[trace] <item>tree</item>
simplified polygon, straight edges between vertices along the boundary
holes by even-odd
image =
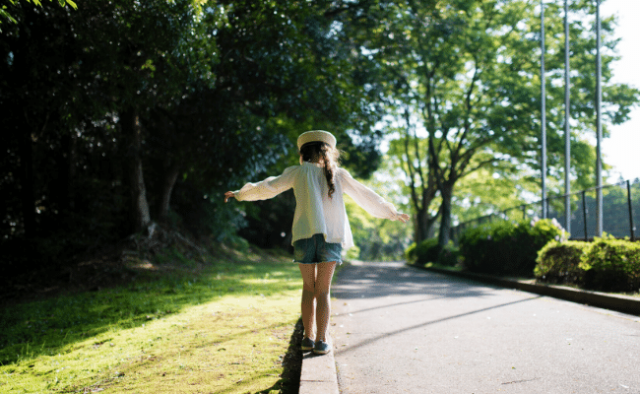
[[[425,154],[427,150],[426,141],[418,137],[414,128],[410,126],[408,113],[405,113],[406,128],[397,128],[401,138],[391,141],[389,150],[387,154],[392,163],[403,171],[402,182],[409,183],[406,192],[410,197],[412,210],[416,213],[415,220],[414,242],[418,243],[433,236],[434,227],[440,214],[438,206],[440,201],[435,177],[433,172],[429,171],[428,158]]]
[[[400,91],[395,97],[403,114],[405,107],[419,120],[426,133],[429,172],[434,177],[441,196],[441,218],[438,238],[441,246],[448,242],[452,210],[451,204],[456,184],[465,177],[481,169],[486,169],[501,176],[516,171],[539,170],[540,91],[539,66],[539,19],[534,4],[528,1],[467,1],[425,2],[410,1],[398,4],[398,19],[384,27],[387,45],[381,45],[376,55],[392,77],[389,92]],[[595,88],[593,78],[595,43],[582,21],[574,21],[571,31],[573,58],[572,68],[579,76],[573,79],[571,115],[578,126],[572,129],[572,144],[579,151],[593,150],[582,136],[594,128],[592,96]],[[548,105],[552,109],[547,127],[549,137],[550,167],[558,165],[562,156],[562,112],[563,90],[558,85],[563,70],[562,35],[553,33],[562,31],[562,15],[557,5],[549,4],[546,13],[548,53],[547,72],[552,77],[547,79],[549,96]],[[638,91],[627,86],[609,84],[610,65],[614,58],[605,56],[603,65],[605,120],[614,124],[626,121],[630,107],[638,101]],[[593,167],[586,164],[585,157],[574,155],[571,160],[579,183],[585,182]],[[613,28],[611,19],[602,24],[605,32],[604,46],[611,50],[615,47],[615,41],[608,37]],[[593,8],[590,3],[573,2],[573,12],[590,13]]]
[[[151,1],[142,3],[119,1],[81,3],[77,10],[43,2],[41,7],[22,1],[11,9],[17,23],[6,25],[8,31],[0,37],[0,68],[6,77],[0,83],[0,99],[8,139],[1,141],[7,153],[0,162],[6,175],[0,182],[4,205],[2,233],[4,240],[38,238],[60,246],[55,252],[38,248],[43,254],[74,253],[86,245],[113,241],[145,228],[150,221],[158,219],[183,225],[194,232],[218,235],[242,225],[244,214],[258,213],[253,208],[224,210],[215,196],[226,189],[296,163],[295,141],[300,132],[312,128],[326,128],[338,135],[346,164],[355,175],[370,176],[380,159],[378,148],[381,133],[369,131],[382,115],[376,93],[363,88],[370,80],[365,71],[368,65],[340,34],[333,34],[336,20],[353,14],[362,6],[320,2],[190,1]],[[12,104],[22,111],[6,111]]]

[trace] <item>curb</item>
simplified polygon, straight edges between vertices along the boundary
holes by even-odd
[[[339,394],[337,378],[337,374],[333,352],[333,342],[331,336],[327,335],[327,342],[331,349],[330,352],[324,355],[316,355],[311,351],[307,352],[303,355],[300,380],[299,394]]]
[[[322,355],[316,355],[311,351],[303,354],[300,379],[299,394],[339,394],[339,390],[336,365],[334,355],[334,346],[331,331],[331,325],[327,329],[327,342],[331,350],[328,354]],[[334,281],[341,269],[351,264],[346,259],[341,266],[337,266],[334,275]],[[331,298],[329,302],[334,302]]]
[[[508,288],[512,288],[538,294],[615,311],[633,315],[640,316],[640,298],[596,292],[568,287],[535,283],[533,280],[520,280],[497,277],[489,275],[454,271],[437,268],[420,266],[416,264],[406,264],[416,268],[443,274],[456,276]]]

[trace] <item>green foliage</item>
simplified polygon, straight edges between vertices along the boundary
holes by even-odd
[[[345,258],[348,261],[355,260],[360,258],[361,250],[357,245],[355,245],[347,251]]]
[[[360,251],[358,259],[366,261],[396,261],[402,259],[406,248],[410,241],[411,226],[406,223],[373,217],[351,199],[348,195],[344,195],[345,204],[354,240]],[[395,202],[396,194],[390,192],[386,183],[372,180],[362,182],[374,190],[379,191],[385,199]],[[398,211],[403,211],[401,204],[395,204]]]
[[[539,280],[551,283],[566,284],[572,284],[593,290],[629,292],[640,290],[640,244],[624,240],[616,239],[610,236],[606,236],[601,238],[597,238],[591,243],[575,241],[563,242],[551,241],[539,252],[534,276]]]
[[[586,271],[585,276],[585,287],[590,289],[610,291],[637,291],[640,287],[640,244],[631,242],[627,240],[620,240],[609,237],[595,238],[592,246],[586,252],[581,263],[580,267]]]
[[[585,271],[580,264],[592,246],[591,243],[579,241],[571,241],[561,242],[553,240],[548,243],[539,251],[534,272],[536,279],[541,281],[558,284],[569,284],[584,285]]]
[[[438,244],[438,240],[435,238],[430,238],[423,241],[418,244],[415,251],[417,259],[417,263],[421,263],[436,262],[441,249]]]
[[[336,26],[354,19],[360,11],[322,2],[311,2],[156,0],[140,2],[118,0],[80,3],[76,11],[45,0],[39,6],[16,0],[7,10],[17,23],[8,24],[0,39],[0,107],[20,106],[3,118],[4,149],[0,164],[6,176],[0,184],[0,194],[8,197],[0,207],[0,236],[3,244],[14,239],[19,243],[39,238],[52,239],[46,249],[61,259],[89,246],[121,239],[130,234],[131,196],[128,175],[132,153],[123,128],[123,113],[133,113],[140,126],[140,156],[151,220],[158,220],[170,174],[178,172],[170,200],[167,222],[190,230],[194,235],[229,240],[243,227],[252,227],[245,233],[250,240],[276,246],[287,243],[293,211],[290,199],[260,204],[223,204],[221,194],[276,173],[297,162],[295,139],[305,129],[321,128],[335,131],[344,154],[343,164],[356,175],[369,176],[380,161],[378,146],[383,133],[370,131],[382,114],[376,81],[365,71],[373,64],[352,48],[347,37]],[[32,258],[33,264],[47,264],[47,258]],[[34,220],[26,220],[38,207]]]
[[[455,246],[453,242],[449,241],[445,247],[443,247],[438,256],[437,263],[444,266],[449,267],[456,267],[460,265],[464,260],[459,248]]]
[[[374,46],[388,82],[384,88],[403,105],[389,105],[396,116],[390,123],[399,124],[399,141],[406,138],[417,139],[416,146],[429,145],[428,150],[423,148],[421,158],[411,158],[411,164],[423,159],[430,169],[424,173],[436,177],[443,200],[442,208],[441,243],[448,237],[449,201],[452,187],[458,197],[455,201],[463,207],[474,206],[475,197],[483,198],[483,215],[497,207],[506,209],[504,198],[490,199],[491,191],[458,191],[459,182],[476,171],[484,170],[484,177],[509,178],[520,187],[508,189],[507,197],[518,198],[534,185],[537,190],[540,161],[540,90],[539,63],[540,21],[537,3],[524,0],[501,0],[489,1],[464,0],[435,2],[399,1],[391,5],[387,23],[372,31],[369,45]],[[594,128],[593,94],[595,86],[593,67],[595,42],[589,15],[593,15],[593,3],[573,2],[571,13],[576,16],[570,23],[572,81],[571,86],[571,119],[576,123],[571,136],[572,151],[571,164],[575,187],[583,189],[592,185],[594,150],[586,137]],[[564,100],[563,65],[564,55],[564,35],[555,33],[562,31],[563,15],[560,4],[551,2],[546,6],[545,28],[548,108],[560,108]],[[611,105],[602,113],[605,124],[618,124],[629,119],[629,112],[638,102],[638,89],[611,82],[611,70],[615,57],[606,55],[603,59],[603,91]],[[560,192],[562,184],[556,170],[564,158],[562,110],[548,113],[547,140],[550,191]],[[604,18],[603,23],[603,46],[613,51],[617,41],[613,36],[614,18]],[[422,203],[432,211],[430,193],[417,194],[416,211]],[[410,137],[415,129],[424,129],[427,135]],[[426,187],[428,178],[420,176],[419,183]],[[407,183],[414,181],[415,174],[406,174]],[[411,116],[403,117],[407,109]]]
[[[415,242],[408,246],[405,251],[405,259],[410,263],[426,264],[431,263],[448,267],[454,267],[459,265],[463,260],[460,250],[450,241],[443,249],[438,244],[438,238],[430,238],[421,242],[416,246]]]
[[[13,15],[12,17],[12,11],[8,11],[8,6],[3,4],[0,10],[0,32],[2,32],[1,26],[5,19],[13,23],[19,23]],[[57,0],[58,4],[62,7],[68,5],[77,10],[77,5],[74,1],[70,0]],[[42,6],[41,0],[22,0],[23,2],[35,4],[33,5],[37,6]],[[15,7],[19,0],[8,0],[12,7]],[[51,0],[49,1],[55,1]]]
[[[406,249],[404,255],[405,258],[408,263],[413,264],[417,262],[417,258],[416,243],[414,242],[409,245]]]
[[[464,259],[464,264],[467,269],[474,272],[503,275],[531,276],[535,267],[538,251],[550,241],[555,239],[559,240],[562,235],[562,230],[549,219],[534,221],[528,221],[524,220],[516,221],[499,220],[468,229],[460,237],[460,251]]]

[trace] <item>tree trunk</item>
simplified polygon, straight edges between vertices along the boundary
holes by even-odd
[[[15,48],[13,70],[5,81],[10,88],[10,94],[14,94],[16,98],[15,106],[20,112],[15,114],[15,132],[18,137],[18,149],[20,160],[19,174],[21,207],[24,231],[26,238],[32,237],[36,229],[35,200],[33,166],[33,144],[32,135],[33,131],[30,121],[28,89],[30,78],[29,72],[32,65],[29,61],[28,54],[29,41],[31,37],[33,14],[32,7],[25,7],[24,21],[18,34]]]
[[[449,241],[450,237],[451,221],[451,203],[453,192],[454,182],[448,181],[442,185],[441,195],[442,195],[441,219],[441,223],[439,231],[438,243],[441,248],[445,246]]]
[[[179,166],[175,162],[166,167],[161,193],[161,203],[159,209],[159,213],[158,217],[160,221],[165,221],[168,215],[170,207],[170,200],[173,189],[179,173]]]
[[[126,165],[127,179],[129,184],[131,203],[131,208],[132,228],[134,232],[139,232],[147,228],[150,223],[150,217],[144,181],[141,157],[141,145],[142,139],[138,116],[134,108],[129,108],[121,113],[121,126],[126,142]]]
[[[433,236],[434,225],[438,216],[432,217],[430,216],[427,210],[423,208],[424,209],[417,210],[416,220],[415,233],[414,241],[418,244],[423,241]]]
[[[28,123],[25,119],[18,124],[20,160],[20,172],[21,194],[22,212],[25,235],[28,238],[34,235],[36,226],[35,215],[35,203],[33,181],[34,183],[33,170],[33,147],[31,137],[31,133]]]
[[[75,175],[75,150],[76,140],[70,132],[61,136],[61,148],[57,158],[58,174],[58,178],[56,181],[56,186],[52,188],[55,200],[60,210],[65,211],[73,207],[73,199],[71,191],[72,187],[71,188],[72,181]]]

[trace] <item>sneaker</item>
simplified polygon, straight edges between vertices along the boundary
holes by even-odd
[[[330,351],[330,347],[327,342],[326,342],[319,340],[315,342],[315,346],[313,350],[315,354],[326,354]]]
[[[301,350],[305,351],[313,349],[315,344],[314,341],[307,337],[304,337],[301,344]]]

